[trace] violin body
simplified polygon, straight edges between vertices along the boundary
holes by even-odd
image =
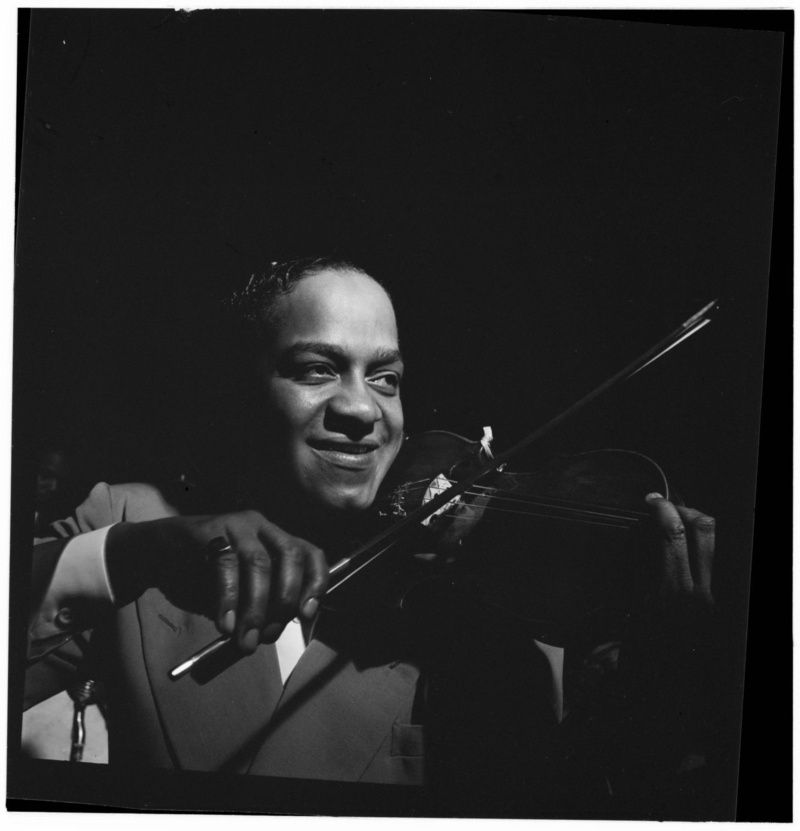
[[[655,491],[669,497],[669,485],[661,468],[649,458],[635,452],[613,449],[557,457],[533,472],[495,470],[431,518],[425,527],[408,533],[399,549],[381,565],[367,570],[376,596],[395,607],[411,610],[421,602],[440,604],[442,591],[452,599],[453,593],[486,608],[488,614],[509,616],[526,625],[537,638],[561,645],[590,638],[618,637],[628,618],[637,582],[645,577],[648,564],[641,526],[645,518],[644,495]],[[431,497],[431,482],[444,489],[488,462],[482,444],[445,431],[431,431],[407,440],[385,482],[376,506],[387,523],[408,515]]]

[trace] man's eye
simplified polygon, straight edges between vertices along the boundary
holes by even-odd
[[[395,392],[399,389],[400,383],[400,376],[392,372],[372,376],[369,380],[369,383],[374,386],[389,392]]]
[[[336,376],[335,372],[331,367],[324,364],[308,364],[298,368],[297,375],[298,379],[303,381],[314,382],[324,381]]]

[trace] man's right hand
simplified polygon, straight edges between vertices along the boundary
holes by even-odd
[[[118,600],[128,601],[149,587],[157,587],[180,605],[188,605],[213,617],[221,633],[233,636],[241,651],[252,653],[261,642],[274,642],[289,621],[298,615],[308,620],[313,619],[318,607],[317,599],[326,589],[328,578],[328,566],[322,551],[307,541],[290,535],[254,510],[213,516],[174,517],[139,523],[121,523],[111,528],[106,541],[106,558],[110,582]],[[227,540],[231,550],[217,555],[208,543],[219,538]]]

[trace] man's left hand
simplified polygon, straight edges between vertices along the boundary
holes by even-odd
[[[674,504],[659,494],[649,494],[645,499],[653,520],[656,539],[657,574],[656,587],[657,597],[665,608],[678,607],[711,608],[714,602],[711,588],[715,541],[715,519],[695,509]]]

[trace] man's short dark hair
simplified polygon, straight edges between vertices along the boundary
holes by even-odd
[[[271,262],[266,270],[252,274],[244,288],[233,293],[228,304],[237,322],[245,326],[248,335],[257,342],[264,342],[274,320],[274,312],[277,300],[292,291],[295,285],[303,279],[327,270],[340,271],[354,271],[371,277],[363,268],[346,259],[330,256],[318,256]]]

